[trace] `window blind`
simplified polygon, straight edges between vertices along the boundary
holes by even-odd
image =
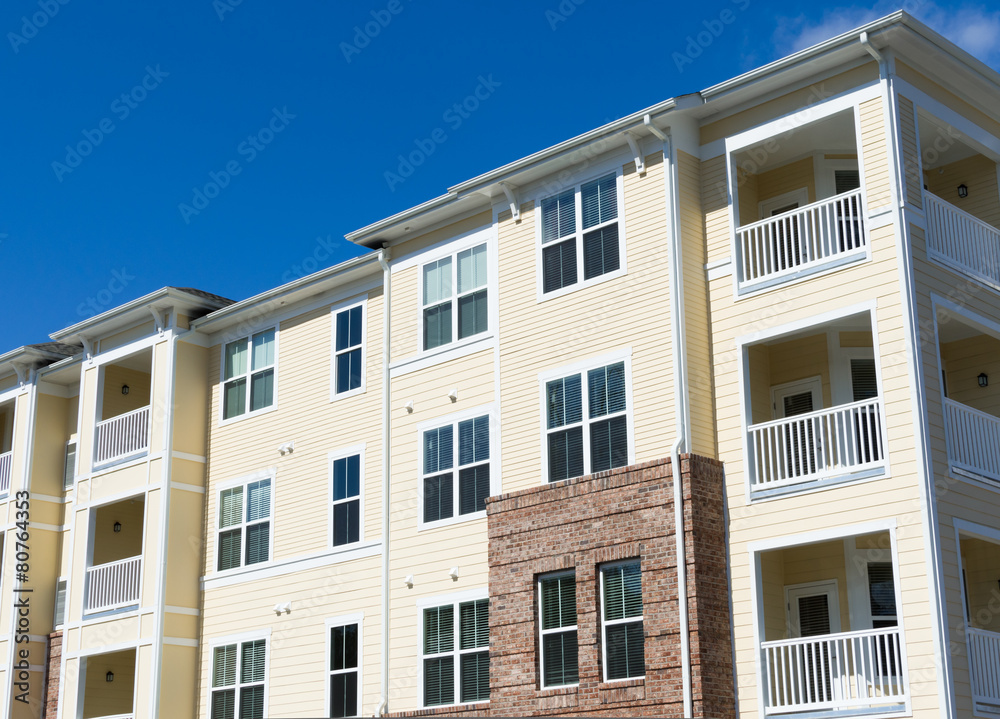
[[[236,680],[237,646],[234,644],[215,648],[213,659],[213,687],[223,687],[235,684]]]
[[[850,359],[853,396],[855,402],[876,397],[878,396],[875,359]]]
[[[466,514],[485,510],[485,502],[490,493],[490,468],[489,464],[485,464],[461,469],[459,473],[459,514]]]
[[[269,522],[264,522],[257,524],[246,526],[246,542],[245,565],[249,565],[257,563],[266,562],[269,557]]]
[[[453,452],[453,432],[451,425],[443,427],[424,431],[424,473],[429,474],[452,468],[454,459]]]
[[[613,173],[581,186],[581,198],[583,225],[583,230],[617,218],[617,204],[616,175]]]
[[[241,486],[221,491],[220,496],[220,527],[225,528],[242,522],[243,491],[243,487]]]
[[[559,195],[543,200],[541,204],[542,222],[542,242],[546,243],[575,233],[575,211],[574,190],[569,190]]]
[[[604,620],[616,620],[641,616],[643,610],[641,584],[641,565],[637,562],[619,565],[603,570],[604,580]]]
[[[247,507],[247,521],[254,521],[266,518],[270,516],[270,479],[266,479],[250,483],[247,487],[247,494],[248,498]]]
[[[582,406],[581,379],[580,375],[573,375],[568,377],[548,382],[546,386],[547,390],[547,426],[551,429],[578,422],[582,420]]]
[[[625,368],[623,361],[615,364],[588,371],[588,387],[589,417],[594,418],[626,410]]]
[[[458,424],[459,443],[459,464],[464,465],[489,459],[489,416],[483,416],[463,421]]]
[[[548,293],[576,283],[577,279],[577,254],[576,241],[573,239],[544,247],[542,252],[543,274],[543,292]]]
[[[53,626],[57,628],[63,625],[65,621],[67,586],[67,579],[59,579],[57,584],[54,607],[54,619]]]
[[[212,692],[211,719],[235,719],[235,688],[229,690]]]
[[[487,245],[484,244],[459,252],[457,256],[458,263],[457,270],[458,293],[461,294],[469,292],[487,284]]]
[[[872,617],[897,617],[897,610],[895,596],[893,568],[891,563],[887,562],[868,563],[868,578],[871,613]]]
[[[70,489],[74,486],[76,463],[76,459],[77,447],[76,442],[69,442],[66,446],[64,461],[64,469],[63,486],[64,490]]]
[[[620,269],[619,234],[617,224],[612,224],[583,235],[584,266],[584,279],[587,280]]]

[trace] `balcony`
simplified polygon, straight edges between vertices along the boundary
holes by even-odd
[[[98,507],[90,511],[90,521],[92,525],[93,547],[87,568],[83,612],[87,615],[113,611],[136,606],[140,603],[143,572],[143,545],[145,501],[143,495]]]
[[[762,290],[867,258],[866,204],[861,182],[861,168],[854,111],[846,110],[733,151],[729,156],[735,185],[730,192],[735,225],[734,251],[739,293]]]
[[[833,267],[864,258],[867,253],[867,243],[862,212],[863,200],[860,188],[816,202],[740,227],[737,231],[737,246],[740,253],[741,288],[749,289],[768,286],[820,269]]]
[[[881,400],[876,398],[750,426],[748,430],[754,470],[751,476],[751,491],[755,492],[815,482],[840,475],[882,468],[885,462]]]
[[[136,410],[96,423],[96,447],[95,466],[105,465],[145,453],[149,449],[151,408],[146,406]]]
[[[971,672],[971,678],[973,698],[977,711],[1000,715],[1000,633],[969,627],[967,631],[967,639]]]
[[[901,669],[902,657],[900,629],[893,628],[841,633],[813,637],[764,642],[762,648],[766,687],[765,714],[772,715],[801,712],[834,711],[854,709],[873,710],[880,706],[897,706],[907,697]]]
[[[868,716],[904,710],[909,702],[904,638],[898,619],[899,595],[889,533],[881,532],[763,551],[755,554],[758,601],[755,608],[762,699],[765,716],[816,717]]]
[[[927,219],[927,250],[930,257],[1000,292],[1000,230],[984,221],[925,190],[924,196]]]
[[[944,402],[949,460],[952,467],[965,473],[1000,483],[1000,418],[952,400],[945,398]]]
[[[133,719],[136,715],[136,699],[135,692],[137,661],[135,648],[120,651],[86,656],[81,658],[80,683],[80,696],[77,716],[83,719]]]
[[[10,451],[0,454],[0,497],[8,496],[11,483],[11,475],[13,452]]]
[[[960,534],[960,574],[963,586],[963,607],[967,625],[966,636],[972,698],[976,713],[1000,716],[1000,614],[996,610],[998,596],[997,579],[1000,574],[1000,533],[995,529],[987,531],[988,535],[978,535],[972,528],[964,529]]]
[[[87,568],[86,579],[87,583],[85,613],[93,613],[113,610],[138,604],[139,599],[142,571],[142,556],[137,556]]]
[[[761,499],[876,475],[886,472],[885,412],[879,390],[879,374],[875,359],[870,313],[863,313],[745,346],[744,415],[746,419],[747,479],[751,499]]]

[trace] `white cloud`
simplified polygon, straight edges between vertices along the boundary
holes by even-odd
[[[989,9],[983,5],[968,2],[944,5],[928,0],[906,0],[902,5],[905,10],[968,52],[996,69],[1000,69],[1000,45],[996,42],[1000,35],[1000,10]],[[900,7],[899,0],[890,1],[880,0],[872,6],[844,6],[826,9],[818,20],[812,20],[804,15],[775,17],[776,27],[772,38],[777,56],[784,56],[845,32],[878,18],[892,13]]]

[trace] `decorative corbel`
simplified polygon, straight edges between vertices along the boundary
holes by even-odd
[[[633,155],[635,162],[637,172],[641,175],[644,175],[646,171],[644,160],[637,138],[629,131],[625,131],[623,134]]]
[[[163,335],[166,325],[166,317],[164,312],[154,306],[150,306],[148,308],[153,316],[155,325],[160,336]]]
[[[505,182],[500,182],[499,184],[505,195],[510,206],[513,220],[516,222],[520,222],[520,211],[519,204],[516,193],[517,188],[512,186]]]

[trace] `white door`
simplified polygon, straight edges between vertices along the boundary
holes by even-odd
[[[788,479],[804,477],[819,471],[823,460],[821,427],[815,419],[788,423],[780,440],[784,445],[782,453],[783,465],[780,469],[781,479]],[[790,418],[822,409],[821,378],[815,377],[809,379],[772,387],[772,405],[775,419]]]
[[[836,581],[831,581],[791,587],[786,587],[788,633],[790,638],[819,637],[838,633],[840,629],[839,602]],[[799,673],[798,682],[809,703],[823,703],[832,701],[840,696],[838,661],[835,645],[822,642],[804,646],[792,670]]]

